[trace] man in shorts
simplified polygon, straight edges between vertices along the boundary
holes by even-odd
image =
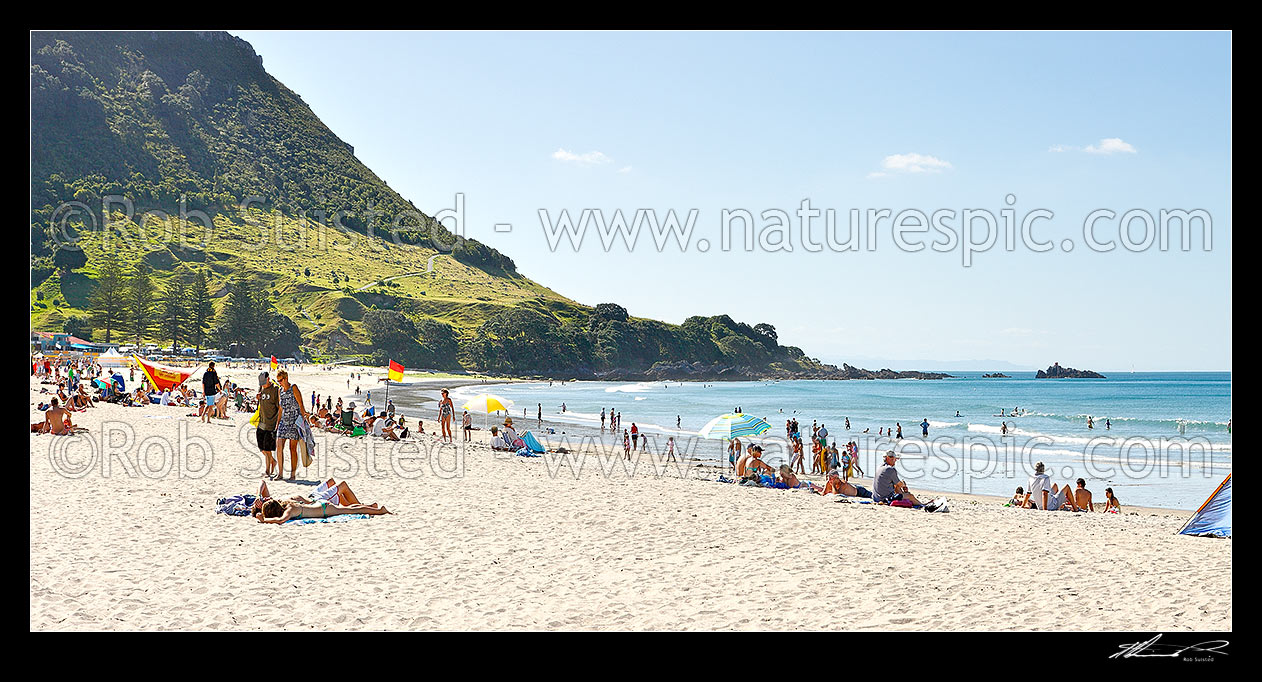
[[[259,408],[259,418],[256,430],[256,443],[265,458],[267,470],[265,475],[270,478],[279,473],[279,468],[274,474],[273,470],[277,463],[273,456],[276,446],[276,430],[279,411],[279,392],[277,386],[271,381],[268,373],[264,372],[259,375],[260,390],[257,397]]]
[[[220,388],[220,381],[216,371],[214,361],[210,361],[206,370],[203,374],[202,380],[204,391],[204,409],[201,415],[201,421],[209,423],[212,415],[215,411],[216,398]]]
[[[901,480],[895,466],[899,456],[893,449],[885,452],[883,464],[879,466],[874,474],[872,497],[874,502],[881,503],[888,503],[904,499],[914,505],[921,505],[919,501],[908,489],[905,482]]]

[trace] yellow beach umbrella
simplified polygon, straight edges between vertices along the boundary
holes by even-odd
[[[484,427],[489,421],[489,414],[502,410],[506,412],[513,406],[513,401],[509,400],[490,394],[483,393],[475,396],[462,405],[462,409],[475,413],[483,413],[488,416],[484,420]]]

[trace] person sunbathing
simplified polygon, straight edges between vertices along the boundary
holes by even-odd
[[[832,469],[828,475],[828,479],[824,488],[821,494],[838,494],[850,497],[872,498],[872,494],[869,490],[860,485],[854,485],[842,478],[838,469]]]
[[[511,443],[507,442],[503,434],[499,433],[498,427],[492,426],[490,431],[491,439],[491,447],[495,450],[513,450]]]
[[[1121,508],[1119,499],[1115,496],[1111,487],[1105,489],[1106,500],[1104,512],[1109,513],[1121,513]]]
[[[789,464],[781,464],[778,470],[779,474],[777,478],[778,482],[782,483],[792,489],[804,489],[818,494],[822,492],[821,488],[815,484],[809,481],[805,481],[798,478]]]
[[[333,502],[337,504],[346,506],[360,504],[360,502],[346,481],[337,482],[332,477],[319,484],[311,494],[292,496],[285,501],[309,504],[324,502]],[[263,504],[272,499],[265,479],[261,484],[251,512],[255,517],[261,511]]]
[[[738,459],[736,466],[736,475],[742,478],[750,474],[765,473],[771,475],[776,473],[774,469],[760,459],[763,453],[761,446],[757,445],[751,445],[747,451],[742,457]]]
[[[50,407],[45,413],[45,421],[39,431],[41,433],[51,433],[55,435],[65,435],[73,432],[76,427],[72,422],[68,411],[60,406],[57,398],[52,398],[50,402]]]
[[[370,504],[356,504],[342,505],[325,501],[314,503],[306,503],[292,500],[284,501],[269,499],[261,505],[260,512],[256,517],[260,523],[281,524],[291,520],[305,518],[324,518],[341,515],[358,514],[375,515],[392,514],[385,507],[376,503]]]

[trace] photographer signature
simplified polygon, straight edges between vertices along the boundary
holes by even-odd
[[[1226,640],[1212,640],[1184,646],[1158,643],[1162,636],[1159,634],[1146,641],[1119,645],[1121,650],[1111,655],[1109,659],[1126,658],[1143,658],[1160,657],[1177,658],[1186,652],[1201,653],[1219,653],[1227,655],[1222,649],[1230,643]]]

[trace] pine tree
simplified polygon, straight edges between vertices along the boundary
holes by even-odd
[[[160,317],[158,323],[163,339],[170,339],[172,350],[178,352],[180,341],[189,338],[188,325],[191,318],[191,298],[187,272],[178,271],[169,278],[164,288],[159,307]]]
[[[187,328],[190,340],[199,351],[206,338],[206,334],[211,326],[214,311],[209,284],[205,271],[198,269],[194,274],[190,285],[189,298],[189,319]]]
[[[144,338],[151,334],[154,326],[155,299],[151,274],[148,266],[142,263],[136,267],[127,284],[125,297],[126,323],[127,331],[134,337],[137,347],[141,344]]]
[[[105,331],[104,341],[110,344],[114,332],[124,330],[127,305],[127,289],[128,279],[114,252],[107,245],[105,262],[98,268],[97,284],[89,303],[92,321],[96,329]]]

